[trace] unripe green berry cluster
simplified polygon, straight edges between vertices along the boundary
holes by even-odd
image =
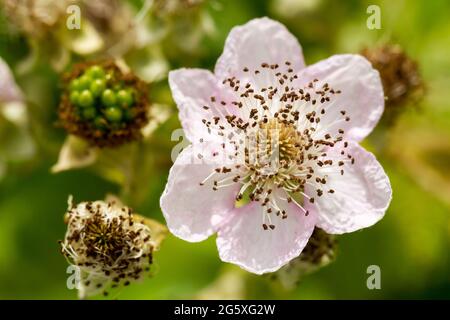
[[[134,107],[136,99],[134,89],[121,81],[117,80],[112,71],[106,71],[102,66],[94,65],[85,70],[82,74],[70,82],[69,91],[69,95],[70,103],[75,107],[75,111],[78,116],[85,121],[91,122],[95,128],[102,129],[133,120],[134,116]]]
[[[68,133],[82,138],[98,148],[108,147],[112,148],[143,138],[142,129],[149,123],[148,113],[150,105],[148,99],[148,85],[132,73],[121,68],[112,60],[106,60],[94,63],[82,62],[73,66],[72,71],[63,76],[65,88],[58,110],[58,125],[64,128]]]

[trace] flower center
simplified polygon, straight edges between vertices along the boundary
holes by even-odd
[[[261,121],[259,125],[259,129],[256,133],[256,147],[259,149],[256,154],[261,155],[262,160],[269,160],[275,156],[282,164],[288,164],[296,160],[299,156],[302,150],[303,142],[302,134],[296,130],[296,129],[292,124],[283,122],[276,118],[273,118],[266,122]]]
[[[97,214],[86,221],[86,225],[82,231],[84,237],[83,241],[87,249],[87,255],[93,257],[101,256],[103,257],[107,257],[114,261],[121,255],[124,249],[129,250],[129,248],[126,248],[127,244],[126,239],[130,237],[128,236],[124,229],[119,223],[118,219],[114,218],[110,221],[106,221],[102,216]]]

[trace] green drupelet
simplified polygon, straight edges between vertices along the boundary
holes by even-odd
[[[133,120],[135,97],[134,91],[131,87],[127,87],[122,81],[115,81],[114,74],[106,72],[103,67],[94,64],[78,77],[71,81],[69,89],[70,90],[69,97],[71,103],[76,108],[76,112],[83,120],[90,121],[93,126],[101,130],[109,126]]]

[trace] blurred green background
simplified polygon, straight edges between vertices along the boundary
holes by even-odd
[[[426,87],[426,95],[417,106],[406,103],[394,124],[380,126],[363,144],[375,153],[390,177],[393,189],[393,201],[384,219],[371,228],[339,237],[339,252],[335,262],[302,280],[294,290],[284,290],[268,277],[256,277],[221,263],[216,250],[214,236],[202,243],[191,243],[169,236],[156,256],[154,276],[121,290],[119,299],[170,299],[205,297],[204,289],[211,286],[224,272],[235,274],[238,283],[232,296],[237,298],[330,299],[450,298],[450,23],[450,2],[445,0],[424,1],[236,0],[215,0],[204,3],[199,10],[208,15],[214,31],[202,36],[193,49],[181,50],[176,46],[185,40],[183,28],[176,25],[177,18],[160,22],[173,24],[172,36],[157,44],[171,69],[181,67],[199,67],[212,69],[223,48],[224,41],[231,28],[255,17],[268,16],[285,24],[302,44],[306,62],[310,64],[337,53],[358,52],[365,47],[373,47],[387,42],[399,44],[418,64]],[[119,192],[119,186],[99,176],[92,169],[81,169],[52,175],[49,170],[55,161],[66,133],[53,127],[59,96],[59,74],[42,58],[31,72],[24,75],[16,74],[16,80],[34,102],[29,115],[38,122],[31,130],[37,141],[37,155],[29,161],[11,161],[7,173],[0,182],[0,299],[76,299],[76,291],[66,289],[66,261],[59,252],[58,240],[63,238],[65,231],[63,220],[68,194],[74,195],[76,201],[104,199],[105,194]],[[139,182],[140,200],[132,204],[139,213],[164,222],[158,203],[171,165],[170,150],[178,142],[170,140],[171,131],[180,126],[176,113],[158,129],[146,147],[148,160],[144,165],[147,179]],[[0,55],[14,70],[31,50],[25,34],[8,34],[5,28],[8,18],[2,12],[0,23]],[[166,78],[162,77],[150,85],[152,100],[175,107],[170,97]],[[368,4],[378,4],[381,9],[381,30],[369,30],[366,26]],[[368,290],[366,286],[368,265],[378,265],[381,269],[381,290]],[[130,1],[136,7],[142,6],[142,1]],[[74,55],[73,62],[88,58]]]

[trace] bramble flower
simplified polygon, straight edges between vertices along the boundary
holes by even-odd
[[[122,205],[116,198],[105,201],[84,202],[74,205],[70,196],[69,205],[65,218],[68,228],[64,239],[61,243],[61,251],[71,264],[79,268],[80,272],[78,282],[79,297],[83,298],[103,292],[106,296],[108,288],[114,288],[120,285],[129,285],[131,281],[142,279],[143,275],[149,271],[153,260],[153,252],[159,248],[159,244],[165,236],[166,228],[155,221],[141,217],[132,213],[132,209]]]
[[[202,241],[217,231],[217,245],[221,259],[258,274],[276,271],[301,253],[316,226],[331,234],[351,232],[371,226],[382,218],[391,200],[391,189],[388,177],[373,155],[357,144],[372,131],[383,113],[384,97],[379,75],[364,58],[358,55],[337,55],[305,68],[300,45],[282,24],[263,17],[233,29],[227,39],[223,53],[216,65],[214,73],[198,69],[181,69],[169,73],[169,81],[186,136],[192,143],[178,157],[169,173],[168,182],[160,203],[170,231],[175,235],[187,241]]]

